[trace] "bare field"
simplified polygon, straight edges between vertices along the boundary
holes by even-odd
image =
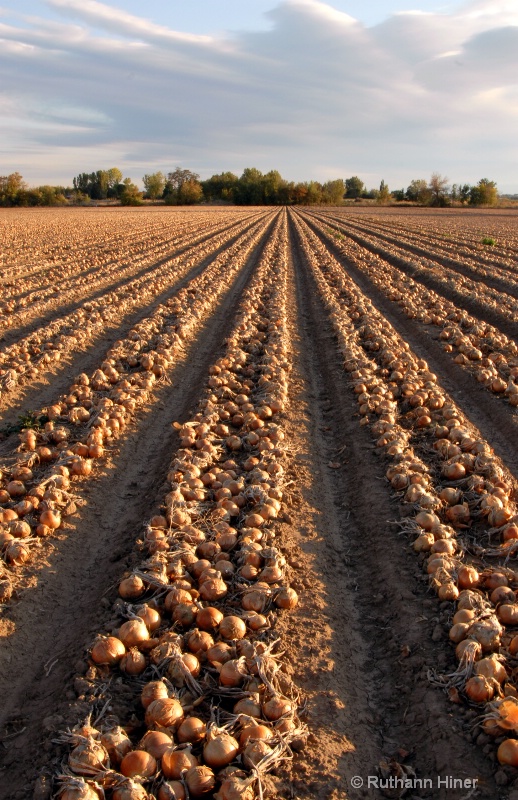
[[[386,797],[517,800],[518,794],[518,411],[518,217],[516,211],[396,208],[199,208],[8,210],[0,217],[0,799],[159,800],[205,797],[333,800]]]

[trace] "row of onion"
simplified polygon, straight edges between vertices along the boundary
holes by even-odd
[[[464,309],[459,308],[453,303],[394,267],[384,258],[368,251],[350,239],[337,244],[347,259],[366,274],[379,291],[398,304],[408,318],[416,320],[426,326],[424,330],[432,335],[429,326],[440,328],[439,338],[443,343],[444,352],[452,353],[454,362],[470,370],[479,382],[495,395],[507,398],[511,406],[518,407],[518,385],[515,381],[518,376],[518,347],[515,342],[493,326],[472,316]]]
[[[86,300],[71,312],[55,319],[4,348],[0,354],[0,399],[4,398],[20,384],[27,384],[41,378],[50,369],[55,369],[65,356],[84,351],[103,335],[108,327],[118,327],[139,308],[145,307],[157,295],[165,292],[174,280],[180,279],[197,263],[219,250],[230,237],[238,235],[251,225],[247,220],[233,226],[231,232],[215,230],[210,238],[201,244],[192,230],[175,240],[175,246],[184,250],[179,255],[167,257],[156,264],[162,248],[166,253],[171,243],[156,242],[156,250],[144,259],[134,256],[126,268],[119,266],[116,270],[117,286],[97,297]],[[99,280],[105,284],[111,273],[102,272]],[[132,274],[143,271],[143,265],[148,266],[141,275],[132,279]],[[96,280],[93,287],[90,275],[89,290],[98,289]],[[63,294],[60,302],[65,302],[67,298]]]
[[[412,544],[440,601],[453,603],[449,636],[459,665],[453,674],[436,681],[447,689],[452,699],[460,699],[459,691],[473,706],[483,708],[483,730],[499,744],[497,756],[501,764],[518,766],[518,690],[513,676],[518,650],[518,638],[512,628],[518,626],[517,573],[506,565],[509,557],[517,552],[518,515],[514,497],[515,482],[478,431],[444,391],[424,360],[419,359],[364,295],[309,229],[296,223],[320,293],[328,309],[357,399],[361,425],[369,425],[377,444],[389,460],[386,477],[409,513],[400,526],[414,537]]]
[[[207,388],[194,416],[184,423],[174,423],[181,442],[167,473],[170,486],[161,508],[150,518],[139,544],[140,560],[121,580],[114,609],[124,621],[112,632],[98,636],[91,648],[85,690],[93,700],[92,719],[106,701],[106,686],[118,683],[130,688],[136,704],[129,709],[139,720],[131,726],[113,715],[75,729],[61,738],[72,746],[68,756],[69,774],[60,776],[58,798],[81,800],[109,793],[113,800],[173,800],[213,796],[219,800],[251,800],[262,793],[262,775],[304,743],[304,729],[297,717],[298,692],[282,670],[275,627],[276,611],[295,607],[298,595],[289,587],[286,562],[276,543],[276,520],[281,512],[284,482],[282,413],[288,396],[289,350],[286,322],[287,233],[285,213],[279,218],[253,277],[245,291],[223,353],[211,367]]]
[[[13,463],[0,469],[0,552],[1,556],[0,603],[7,603],[13,592],[13,577],[30,558],[32,545],[53,534],[84,500],[78,495],[80,483],[94,476],[94,464],[104,460],[112,443],[120,438],[141,407],[152,402],[153,394],[161,379],[167,378],[173,369],[185,356],[185,346],[228,288],[229,280],[239,272],[269,224],[268,218],[255,226],[229,247],[218,254],[210,265],[130,331],[126,339],[117,341],[110,349],[100,367],[88,376],[85,372],[77,377],[64,396],[38,413],[49,418],[41,429],[24,429],[20,435],[20,451],[12,459]]]
[[[9,217],[15,216],[14,226],[3,225],[0,234],[0,243],[9,266],[0,271],[3,284],[0,329],[17,327],[59,305],[93,294],[109,282],[113,284],[130,277],[145,265],[151,266],[161,257],[167,257],[172,251],[195,237],[199,239],[206,226],[214,225],[214,214],[208,213],[186,217],[170,212],[166,215],[142,212],[138,216],[104,211],[92,216],[92,212],[75,210],[68,216],[49,210],[37,216],[19,218],[15,211]],[[215,223],[217,227],[226,222],[226,215]],[[235,219],[243,218],[243,214],[234,214]]]
[[[468,268],[460,265],[456,269],[450,260],[451,267],[442,260],[433,259],[433,253],[427,252],[419,256],[414,247],[410,258],[408,251],[396,243],[390,244],[382,244],[378,236],[365,233],[357,234],[349,230],[349,234],[359,245],[372,250],[378,255],[387,260],[395,260],[401,269],[424,280],[431,279],[443,285],[445,289],[463,297],[467,303],[476,297],[478,303],[483,305],[506,321],[514,322],[518,305],[518,300],[508,293],[493,287],[484,281],[484,277],[474,261]],[[510,273],[505,269],[502,274],[502,283],[509,284]],[[473,273],[473,278],[462,274],[467,271]]]

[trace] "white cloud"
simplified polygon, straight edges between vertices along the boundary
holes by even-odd
[[[283,175],[297,180],[359,174],[376,184],[383,177],[393,186],[405,185],[413,178],[440,171],[454,180],[472,182],[484,175],[497,180],[501,189],[518,191],[518,177],[509,161],[517,134],[516,96],[518,92],[518,11],[515,0],[475,0],[452,14],[402,13],[370,28],[319,0],[286,0],[268,13],[272,29],[217,37],[185,35],[95,0],[47,0],[58,16],[53,21],[26,18],[0,25],[0,54],[5,110],[2,116],[1,173],[17,169],[30,181],[70,182],[76,172],[117,165],[135,179],[155,168],[167,170],[180,163],[206,175],[229,168],[239,173],[245,167],[278,168]]]

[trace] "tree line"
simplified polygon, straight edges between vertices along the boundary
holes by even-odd
[[[111,169],[79,174],[73,178],[72,187],[49,186],[29,187],[18,172],[0,178],[0,206],[33,206],[83,204],[110,200],[125,205],[140,205],[146,200],[173,205],[192,205],[202,203],[228,203],[240,205],[340,205],[345,202],[368,200],[383,204],[395,202],[408,202],[426,206],[443,207],[453,205],[492,206],[498,202],[497,184],[483,177],[476,185],[462,184],[448,185],[448,179],[434,172],[429,180],[413,179],[408,187],[391,191],[383,179],[378,189],[368,189],[358,176],[321,183],[317,181],[301,182],[286,181],[275,169],[264,174],[256,168],[246,168],[240,177],[231,172],[222,172],[202,181],[197,173],[179,167],[168,173],[157,172],[143,176],[144,192],[116,167]]]

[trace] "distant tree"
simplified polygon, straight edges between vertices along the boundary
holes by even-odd
[[[170,205],[181,204],[188,204],[192,202],[198,202],[199,200],[189,200],[190,197],[199,196],[200,200],[203,195],[203,191],[199,179],[199,175],[187,169],[177,167],[174,171],[168,173],[163,194],[166,203]],[[183,191],[184,184],[189,184]],[[199,189],[194,187],[199,185]]]
[[[343,179],[337,179],[335,180],[326,182],[322,187],[322,201],[324,204],[335,205],[341,205],[343,201],[345,192],[345,185]]]
[[[391,198],[391,194],[388,185],[382,179],[379,189],[377,193],[376,199],[377,203],[381,204],[385,204],[389,202]]]
[[[107,182],[109,189],[113,189],[123,182],[123,174],[120,169],[114,167],[106,170]]]
[[[407,199],[413,202],[417,202],[423,204],[428,204],[430,198],[430,194],[426,180],[422,179],[413,179],[407,188],[406,193]]]
[[[267,205],[278,205],[281,188],[284,182],[282,177],[277,170],[271,170],[262,177],[262,201]]]
[[[152,200],[155,200],[162,196],[165,187],[166,179],[163,173],[159,171],[155,173],[143,175],[143,182],[147,197]]]
[[[394,190],[391,192],[391,196],[395,201],[400,202],[405,200],[406,198],[406,194],[405,189],[401,189],[397,190]]]
[[[129,177],[123,180],[120,195],[121,205],[126,206],[137,206],[142,205],[142,194],[137,185],[133,183]]]
[[[495,182],[485,178],[480,180],[476,186],[471,187],[469,201],[470,205],[479,205],[491,206],[496,204],[498,200],[498,195],[497,186]]]
[[[203,192],[202,187],[199,181],[191,179],[183,182],[177,194],[178,204],[185,205],[192,205],[201,202],[203,198]]]
[[[449,205],[448,178],[442,176],[438,173],[432,173],[428,187],[430,194],[430,198],[429,205],[436,207],[443,207]]]
[[[345,180],[345,197],[355,199],[361,197],[364,191],[365,187],[363,181],[357,176],[353,176]]]
[[[264,203],[264,177],[262,172],[256,168],[245,168],[242,174],[239,178],[234,194],[236,203],[244,205],[259,205]]]
[[[17,204],[19,194],[26,189],[26,185],[20,173],[15,172],[5,176],[0,176],[0,206],[8,206]]]
[[[207,201],[217,200],[221,200],[233,203],[235,190],[239,182],[239,178],[231,172],[225,172],[223,173],[214,175],[210,178],[202,182],[202,186],[204,197]]]
[[[464,204],[469,202],[471,194],[472,187],[466,183],[458,186],[458,198],[460,202]]]

